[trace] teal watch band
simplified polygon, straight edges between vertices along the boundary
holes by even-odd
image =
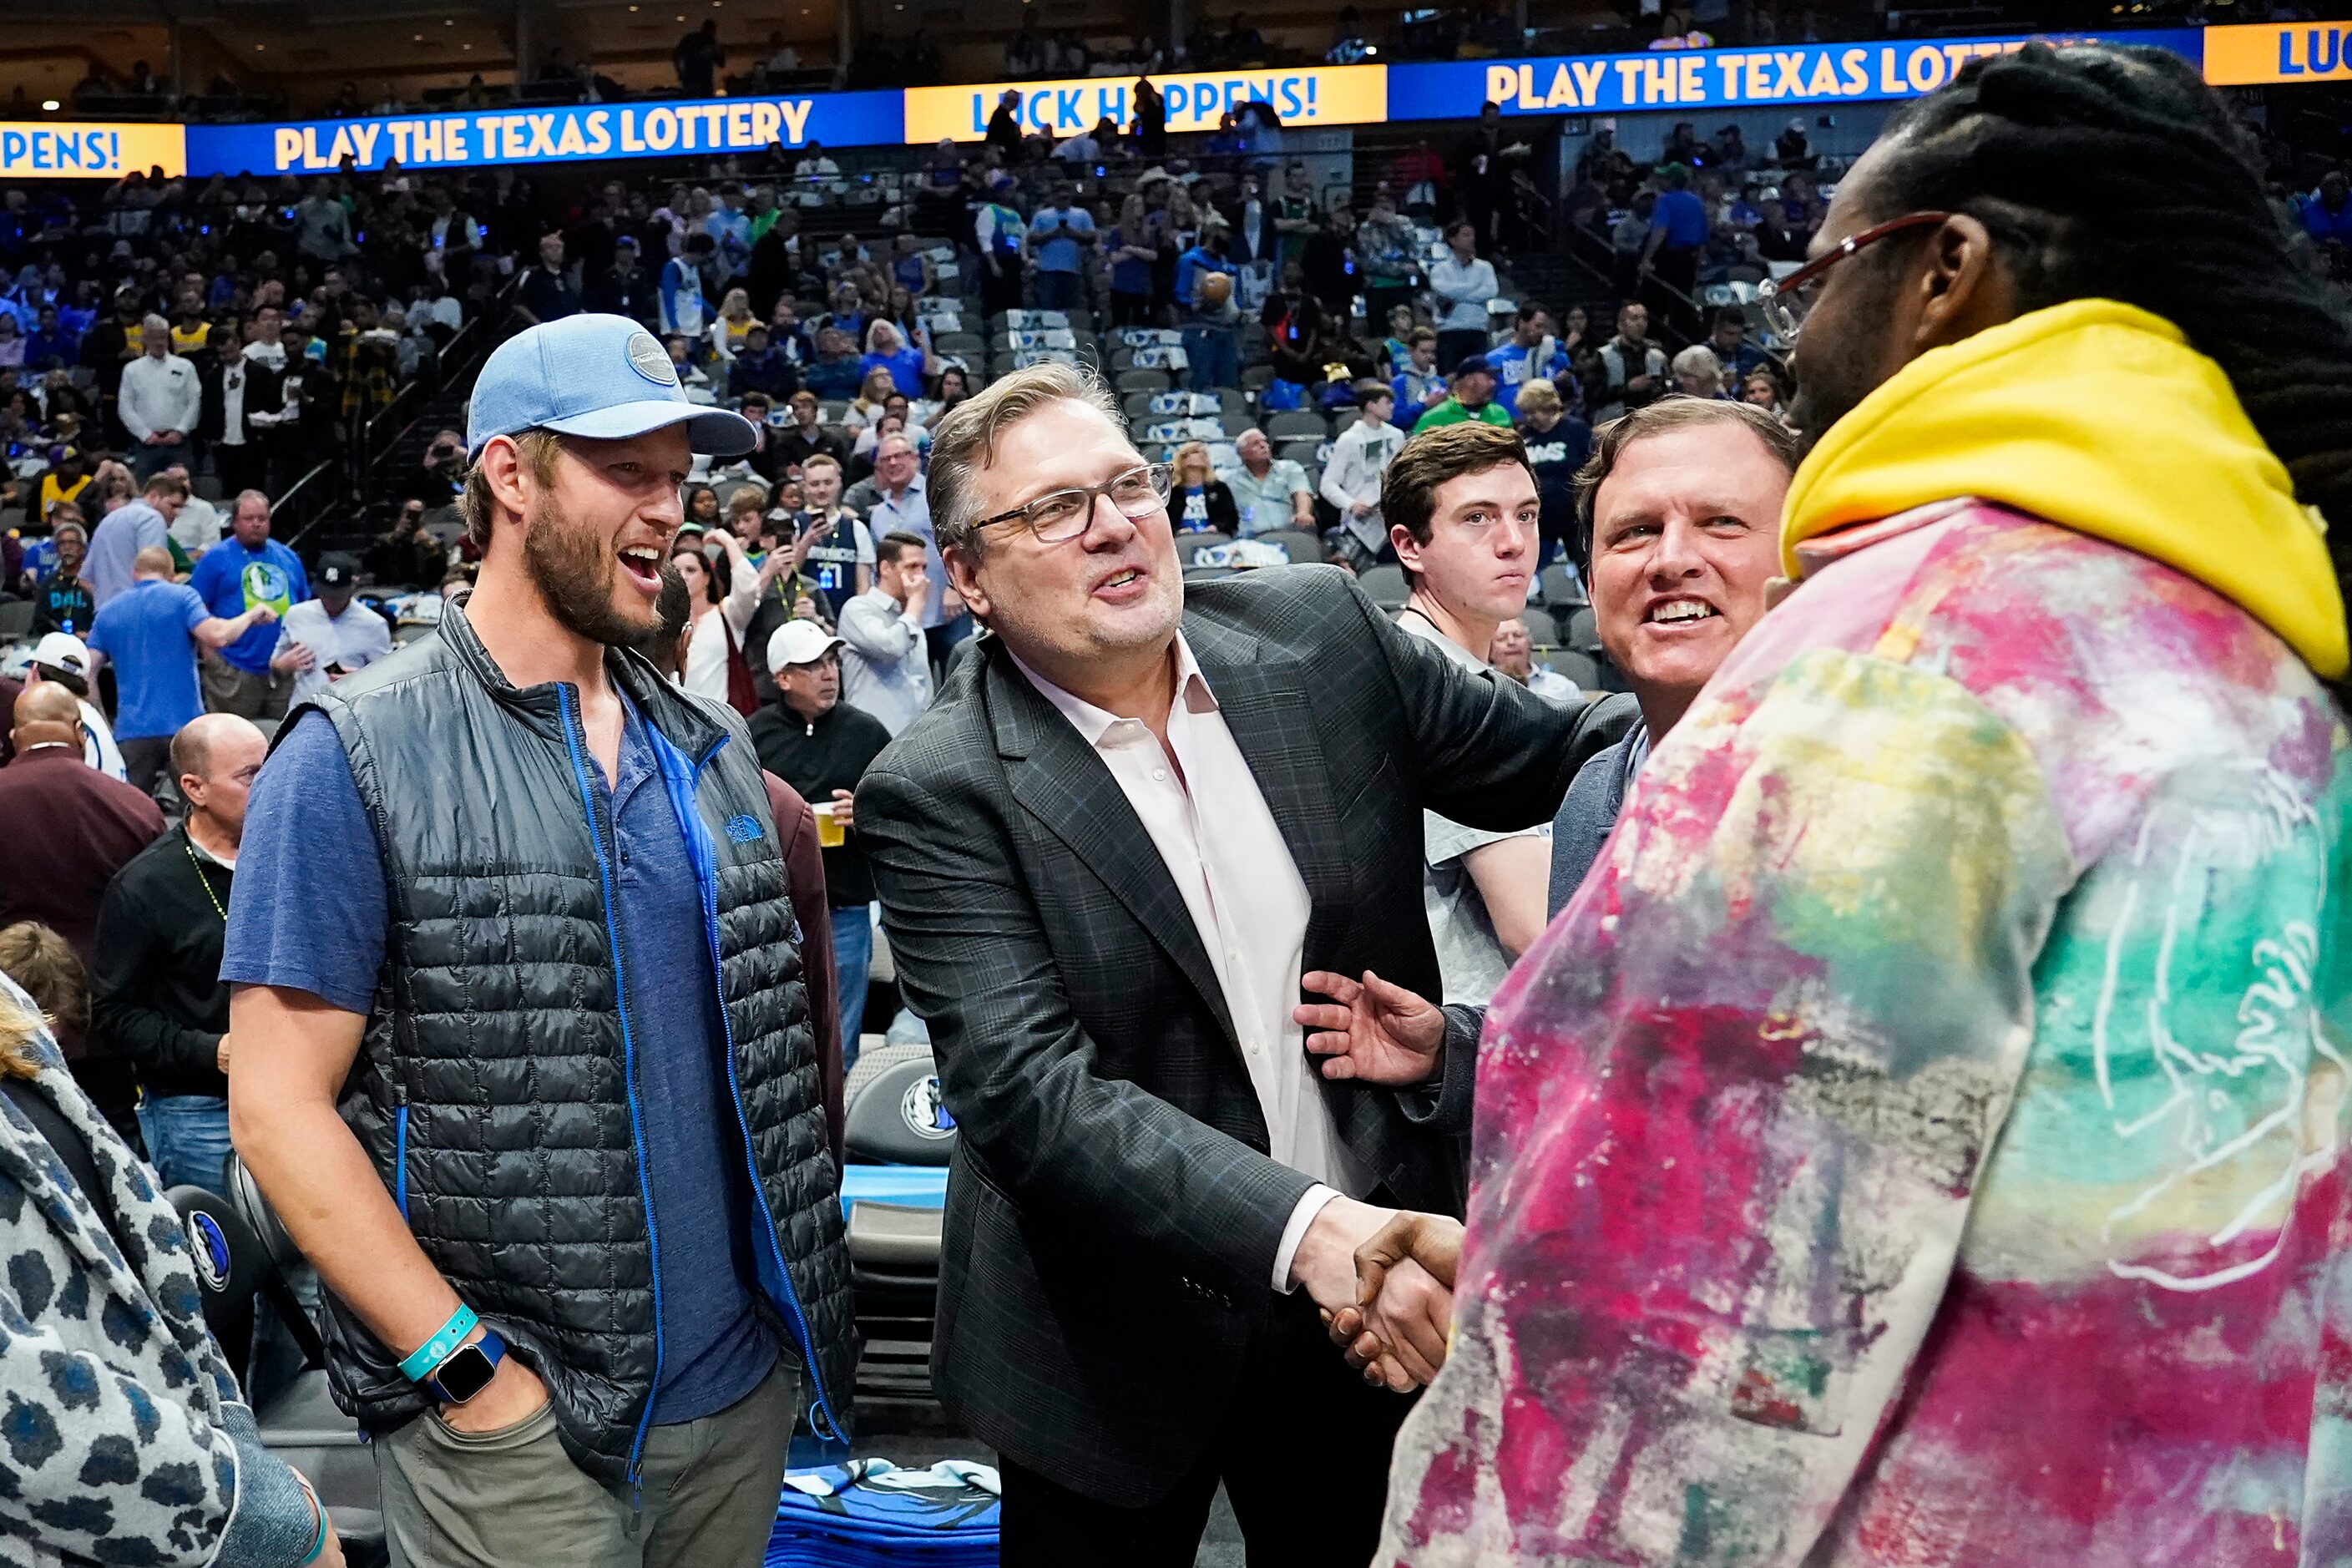
[[[471,1307],[461,1304],[446,1321],[426,1342],[399,1363],[401,1373],[412,1382],[421,1382],[431,1375],[457,1349],[479,1321]]]

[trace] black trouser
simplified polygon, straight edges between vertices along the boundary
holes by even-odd
[[[1651,276],[1654,286],[1643,290],[1653,322],[1670,330],[1687,342],[1699,341],[1704,331],[1696,300],[1700,247],[1663,247],[1653,257]]]
[[[156,784],[167,773],[171,736],[118,738],[118,748],[123,759],[128,783],[142,793],[152,796]]]
[[[1243,1531],[1252,1568],[1363,1568],[1377,1549],[1393,1440],[1413,1400],[1369,1386],[1349,1368],[1324,1332],[1312,1301],[1303,1289],[1277,1303],[1272,1325],[1247,1356],[1209,1448],[1163,1500],[1140,1508],[1118,1508],[1085,1498],[1007,1458],[1002,1460],[1001,1563],[1009,1568],[1192,1568],[1221,1479]]]
[[[244,443],[226,446],[216,440],[210,446],[214,465],[221,487],[224,514],[230,512],[235,497],[245,489],[263,489],[267,477],[267,454],[258,441],[249,436]]]

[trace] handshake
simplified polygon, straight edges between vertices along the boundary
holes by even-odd
[[[1452,1322],[1452,1293],[1465,1231],[1460,1222],[1442,1215],[1377,1208],[1342,1196],[1328,1201],[1309,1226],[1293,1258],[1292,1275],[1316,1300],[1331,1337],[1368,1382],[1402,1394],[1430,1383],[1444,1362]],[[1324,1077],[1401,1087],[1423,1082],[1435,1072],[1444,1035],[1444,1015],[1427,1001],[1368,972],[1360,982],[1327,971],[1303,975],[1303,988],[1331,998],[1328,1004],[1305,1004],[1294,1010],[1308,1051],[1321,1058]]]
[[[1372,1384],[1404,1394],[1433,1381],[1445,1359],[1452,1321],[1452,1293],[1465,1231],[1460,1222],[1439,1215],[1380,1209],[1341,1196],[1329,1201],[1310,1226],[1294,1258],[1293,1276],[1317,1301],[1325,1325],[1349,1362]]]

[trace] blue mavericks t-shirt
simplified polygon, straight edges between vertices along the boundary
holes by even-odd
[[[775,1343],[753,1308],[752,1212],[743,1138],[732,1107],[701,897],[683,833],[640,717],[629,707],[608,811],[618,843],[611,847],[615,921],[622,943],[623,994],[635,1058],[646,1174],[652,1198],[661,1302],[662,1364],[652,1418],[672,1425],[721,1411],[754,1389],[774,1363]],[[324,715],[304,714],[268,760],[252,791],[220,973],[225,983],[273,984],[307,991],[348,1012],[369,1012],[384,952],[388,916],[382,862],[342,747]],[[601,792],[604,777],[593,761],[587,765]]]
[[[298,555],[276,540],[265,540],[258,550],[249,550],[231,536],[206,551],[194,566],[188,584],[219,618],[235,618],[257,605],[269,604],[281,619],[290,606],[310,597],[306,574]],[[265,674],[280,636],[276,624],[256,625],[220,651],[226,661],[249,673]]]
[[[204,711],[193,631],[211,616],[203,599],[189,586],[148,578],[111,599],[94,617],[86,641],[92,649],[104,654],[116,667],[118,710],[113,729],[117,740],[172,736]]]

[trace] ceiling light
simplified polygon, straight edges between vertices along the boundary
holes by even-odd
[[[461,49],[467,51],[470,51],[474,46],[469,42],[461,44]]]
[[[58,110],[61,106],[59,100],[52,99],[43,100],[41,107],[45,111],[54,112]]]
[[[267,47],[263,44],[257,43],[254,47],[256,52],[263,52]]]
[[[420,43],[424,41],[424,35],[418,34],[413,36],[413,41]]]

